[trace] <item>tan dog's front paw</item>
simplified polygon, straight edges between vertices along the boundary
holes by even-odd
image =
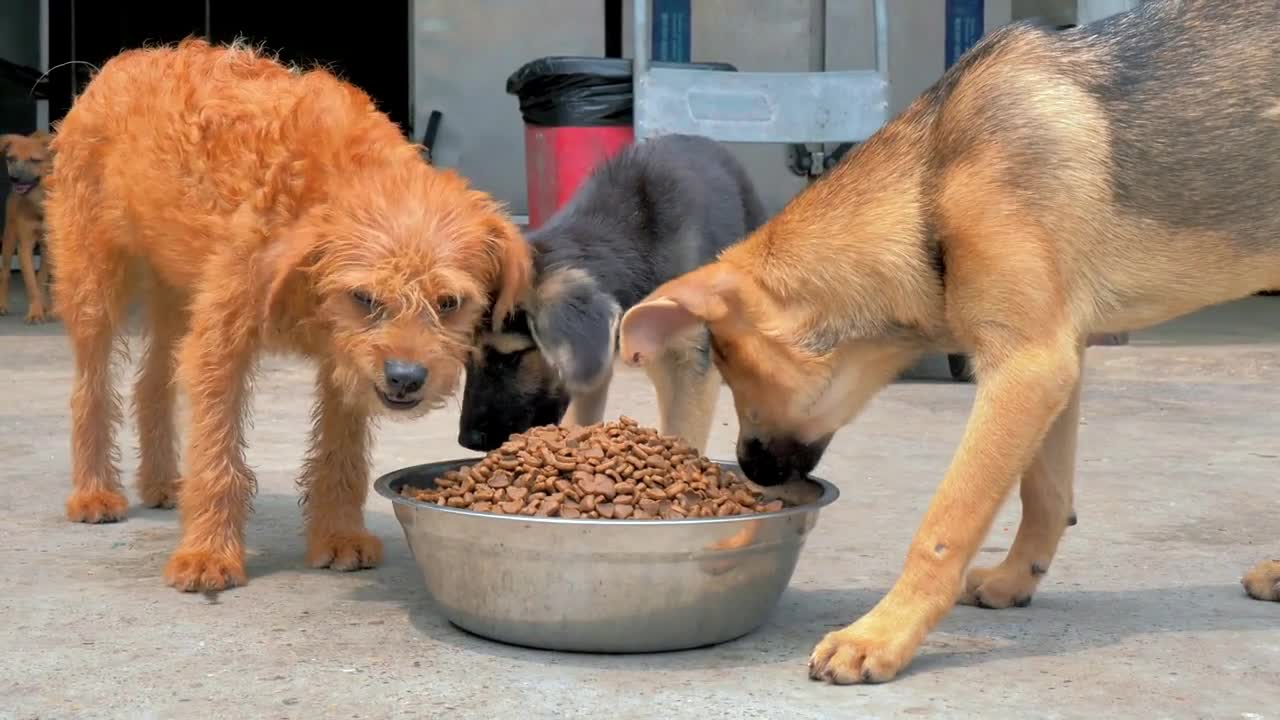
[[[1246,574],[1242,579],[1242,584],[1249,596],[1259,600],[1280,601],[1280,558],[1261,562]]]
[[[350,571],[375,567],[381,563],[382,544],[379,539],[366,531],[360,530],[344,533],[333,533],[308,537],[306,563],[313,568],[328,568],[338,571]]]
[[[32,304],[29,308],[26,317],[27,324],[40,324],[46,322],[48,316],[42,304]]]
[[[4,316],[8,315],[8,310],[6,302],[0,302],[0,316]]]
[[[1029,566],[1021,569],[1002,564],[991,568],[973,568],[968,574],[964,591],[959,600],[961,604],[990,609],[1003,609],[1011,607],[1025,607],[1030,604],[1032,596],[1038,583],[1038,578],[1045,573],[1039,566]]]
[[[237,550],[230,549],[220,552],[213,552],[205,550],[187,550],[180,547],[171,557],[166,567],[164,575],[167,583],[180,590],[188,592],[199,592],[218,591],[247,584],[247,575],[245,571],[243,553]]]
[[[910,629],[904,628],[897,631],[887,630],[885,625],[868,623],[865,618],[844,629],[828,633],[813,651],[809,663],[809,678],[839,684],[879,683],[891,680],[911,661],[917,643],[909,639]]]
[[[65,509],[67,518],[73,522],[89,523],[93,524],[118,522],[127,516],[128,501],[123,494],[115,491],[98,490],[100,491],[75,491],[67,499]]]

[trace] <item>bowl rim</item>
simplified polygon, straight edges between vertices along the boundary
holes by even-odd
[[[380,476],[374,483],[375,491],[396,505],[467,517],[476,517],[488,520],[576,527],[661,527],[735,523],[752,520],[770,520],[816,512],[839,499],[840,491],[836,486],[821,478],[810,475],[807,479],[820,487],[823,492],[814,502],[774,512],[711,518],[657,519],[631,522],[609,519],[547,517],[516,515],[503,515],[438,505],[404,497],[392,485],[405,476],[424,472],[438,474],[465,464],[473,464],[483,460],[484,455],[425,463],[403,467]],[[737,463],[709,458],[723,468],[742,473]]]

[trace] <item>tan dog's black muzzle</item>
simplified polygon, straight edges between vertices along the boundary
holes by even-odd
[[[774,486],[783,484],[790,480],[805,478],[819,463],[832,437],[827,435],[812,443],[804,443],[792,438],[775,438],[767,440],[756,438],[740,438],[737,447],[738,464],[749,479],[760,486]]]

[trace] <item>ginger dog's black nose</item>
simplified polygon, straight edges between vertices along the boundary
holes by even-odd
[[[384,365],[384,375],[390,392],[399,395],[407,395],[417,392],[425,385],[428,375],[427,370],[423,365],[395,360],[385,360]]]

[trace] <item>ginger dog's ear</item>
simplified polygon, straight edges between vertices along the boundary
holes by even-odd
[[[663,285],[625,313],[619,326],[619,350],[624,363],[633,366],[645,366],[673,344],[701,326],[720,322],[728,318],[736,311],[737,295],[736,289],[737,275],[725,268],[712,264],[686,274]]]
[[[500,331],[506,318],[515,312],[517,306],[530,284],[532,272],[532,258],[528,244],[516,226],[503,214],[497,213],[489,225],[490,240],[495,245],[495,252],[499,265],[497,279],[493,289],[492,326],[495,331]]]
[[[272,243],[263,253],[257,271],[261,285],[265,287],[261,309],[261,320],[265,323],[277,317],[288,294],[287,289],[290,283],[303,268],[315,249],[316,239],[313,233],[304,229],[298,229]]]

